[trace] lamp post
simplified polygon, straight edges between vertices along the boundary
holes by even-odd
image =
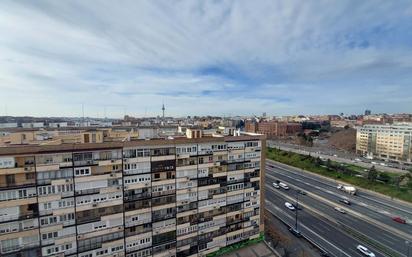
[[[300,191],[296,190],[296,205],[295,220],[295,229],[297,233],[298,230],[298,215],[299,205],[298,198],[299,192]]]
[[[407,250],[406,248],[407,252],[407,255],[405,256],[410,257],[409,253],[410,255],[410,247],[411,243],[410,245],[411,242],[407,240],[405,242],[406,246]]]

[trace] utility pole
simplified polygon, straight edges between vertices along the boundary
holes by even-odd
[[[299,194],[297,189],[296,192],[296,205],[295,220],[295,229],[297,233],[298,231],[298,213],[299,207],[298,196]]]

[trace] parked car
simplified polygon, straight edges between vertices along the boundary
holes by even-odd
[[[273,187],[279,189],[280,188],[279,184],[275,183],[273,183]]]
[[[347,213],[346,212],[345,210],[339,207],[334,207],[335,210],[343,214]]]
[[[351,205],[351,202],[349,200],[345,199],[340,199],[339,202],[341,202],[347,205]]]
[[[364,246],[360,245],[358,245],[357,248],[357,250],[361,252],[363,255],[371,257],[375,257],[375,254],[369,250],[369,249]]]
[[[285,202],[285,206],[290,210],[294,211],[295,209],[295,207],[293,206],[294,205],[288,202]]]
[[[393,217],[392,220],[399,223],[404,224],[406,224],[406,220],[400,217]]]

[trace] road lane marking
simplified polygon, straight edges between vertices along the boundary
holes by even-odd
[[[338,225],[339,225],[339,222],[333,217],[319,210],[315,209],[304,203],[298,203],[306,209],[312,212],[321,216],[327,220],[328,220]],[[295,201],[293,198],[288,195],[287,195],[279,190],[275,190],[275,189],[269,186],[269,189],[276,194],[276,193],[291,202]],[[356,232],[368,238],[371,240],[379,242],[379,241],[373,238],[369,237],[370,236],[365,234],[361,232],[360,232],[355,228],[346,224],[344,225],[354,230],[358,231]],[[392,247],[385,245],[385,247],[388,247],[393,251],[401,255],[402,256],[404,256],[404,254],[399,252],[398,250],[392,248]],[[312,193],[309,192],[306,194],[314,196],[312,197],[322,198]],[[351,210],[346,208],[342,208],[345,209],[350,214]],[[406,238],[410,237],[410,235],[404,234],[408,236]],[[375,251],[380,252],[376,248]],[[325,199],[326,203],[327,202],[329,201]]]
[[[302,177],[313,180],[317,182],[331,187],[335,187],[336,186],[316,179],[317,176],[321,177],[325,180],[331,179],[317,174],[308,174],[307,175],[308,171],[301,171],[295,167],[269,160],[269,162],[271,162],[274,167],[273,168],[276,168],[285,171],[289,173],[293,173],[294,175]],[[364,195],[360,195],[359,197],[382,205],[396,210],[401,211],[408,214],[408,215],[412,215],[412,212],[403,208],[396,206],[390,204],[390,203],[377,200]],[[374,208],[380,208],[380,206],[374,206]],[[290,169],[286,169],[286,168],[282,166],[286,166]],[[269,166],[269,168],[272,168],[272,167]],[[336,185],[336,180],[335,183]]]
[[[343,206],[340,207],[346,211],[346,212],[355,216],[364,221],[374,225],[384,230],[392,233],[401,237],[408,239],[412,241],[412,235],[405,233],[404,232],[397,229],[391,227],[381,222],[366,216],[353,210]],[[307,192],[307,194],[327,204],[332,206],[336,206],[336,203],[331,201],[330,200],[311,192]],[[266,174],[268,176],[272,178],[276,178],[272,175]]]
[[[327,240],[314,231],[303,224],[298,225],[302,227],[311,233],[316,237],[317,237],[323,241],[325,243],[331,246],[338,251],[348,257],[352,257],[352,255],[347,254],[347,253],[334,244],[329,241],[331,240]],[[288,219],[293,220],[293,219],[290,215],[286,213],[278,207],[269,201],[265,199],[265,203],[270,205],[272,208],[276,210],[284,216],[286,216]],[[269,210],[273,215],[277,216],[279,215],[274,214],[273,211]],[[288,222],[287,222],[289,226],[293,226]],[[313,240],[311,237],[310,239],[316,242],[318,240]]]

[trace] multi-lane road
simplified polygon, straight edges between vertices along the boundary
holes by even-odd
[[[343,154],[340,152],[335,154],[322,152],[319,152],[319,149],[312,147],[307,147],[291,144],[281,143],[273,141],[268,140],[267,144],[269,148],[272,147],[287,151],[305,155],[311,155],[315,157],[320,157],[329,159],[340,163],[353,164],[365,168],[370,168],[374,165],[377,170],[394,173],[406,173],[409,171],[405,170],[408,167],[398,164],[384,164],[387,165],[394,165],[394,167],[383,166],[377,163],[382,163],[382,161],[375,160],[373,164],[372,161],[356,155],[354,154]],[[361,160],[354,163],[354,159],[358,159]],[[404,169],[399,168],[403,167]]]
[[[364,245],[374,252],[376,256],[407,256],[407,246],[406,241],[412,242],[412,224],[400,224],[393,221],[391,217],[398,216],[412,222],[412,206],[406,203],[400,202],[372,193],[360,191],[356,197],[337,190],[335,181],[325,178],[282,164],[267,160],[266,167],[266,208],[273,214],[294,226],[294,212],[287,209],[284,205],[286,201],[294,203],[297,194],[295,190],[303,190],[307,195],[299,195],[299,202],[303,209],[299,213],[300,229],[302,233],[334,256],[363,256],[355,249],[358,244]],[[272,182],[281,181],[289,185],[290,190],[279,189],[273,188]],[[343,208],[347,214],[342,214],[333,208],[337,206]],[[340,198],[350,200],[351,205],[346,205],[340,202]],[[412,249],[409,250],[412,256]]]

